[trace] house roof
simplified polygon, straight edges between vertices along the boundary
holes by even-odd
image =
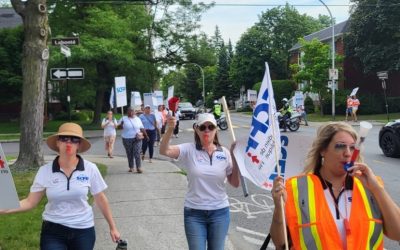
[[[331,26],[329,27],[324,29],[308,35],[304,37],[303,37],[306,41],[310,41],[314,39],[315,38],[322,42],[332,39],[332,30]],[[337,37],[342,35],[348,31],[349,21],[350,20],[347,20],[342,22],[335,25],[334,28],[334,36]],[[288,52],[296,50],[302,47],[302,46],[298,41]]]
[[[17,14],[13,8],[0,8],[0,29],[7,28],[12,28],[21,25],[23,22],[21,16]]]

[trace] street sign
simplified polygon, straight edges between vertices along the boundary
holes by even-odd
[[[329,80],[338,80],[338,69],[329,69]]]
[[[60,44],[67,45],[79,45],[79,37],[70,37],[66,38],[53,38],[51,39],[52,43],[52,45],[62,45]]]
[[[388,72],[386,71],[379,71],[381,72],[377,72],[377,77],[382,80],[388,79]]]
[[[60,50],[62,54],[63,54],[67,57],[70,57],[71,56],[71,52],[69,47],[65,45],[61,44],[60,46]]]
[[[75,79],[84,79],[84,69],[82,68],[51,68],[50,71],[50,77],[52,80],[56,80]]]

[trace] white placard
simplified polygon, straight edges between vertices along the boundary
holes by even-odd
[[[171,98],[173,97],[174,93],[174,86],[170,86],[168,89],[168,94],[167,101]]]
[[[0,144],[0,209],[7,209],[20,208],[18,195],[15,186],[10,169],[9,168],[5,155],[2,148],[1,143]]]
[[[355,96],[356,95],[358,90],[359,90],[359,87],[357,87],[353,89],[350,95],[351,96]]]
[[[257,92],[256,90],[252,90],[248,89],[247,92],[247,100],[251,102],[256,102],[257,100]]]
[[[120,76],[122,77],[115,77],[115,81],[116,97],[116,106],[118,107],[122,107],[127,105],[127,101],[126,84],[126,77],[124,76]]]
[[[163,103],[163,92],[161,91],[154,91],[154,93],[156,97],[156,106],[164,104]]]
[[[294,100],[294,107],[304,106],[304,96],[302,92],[303,91],[295,91]]]
[[[132,92],[131,93],[131,104],[130,106],[136,110],[140,110],[141,104],[142,106],[142,101],[141,97],[140,92],[134,91]]]
[[[157,101],[155,96],[154,93],[143,93],[144,106],[149,105],[150,105],[150,106],[153,110],[155,106]]]

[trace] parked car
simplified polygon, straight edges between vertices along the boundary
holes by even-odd
[[[197,113],[197,109],[193,107],[193,105],[189,102],[182,102],[178,104],[178,107],[180,111],[180,119],[184,119],[188,118],[191,119],[195,119]]]
[[[399,158],[400,156],[400,119],[398,119],[392,122],[388,122],[384,127],[383,126],[379,133],[379,145],[385,156]]]

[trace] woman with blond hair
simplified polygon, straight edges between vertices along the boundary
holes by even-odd
[[[317,135],[307,156],[306,165],[302,175],[289,178],[284,184],[282,176],[274,179],[272,194],[275,205],[270,231],[272,239],[277,249],[285,249],[284,227],[289,228],[289,245],[295,249],[383,249],[383,234],[394,240],[400,240],[400,216],[398,207],[384,188],[381,179],[376,176],[368,165],[364,163],[359,156],[353,167],[349,168],[347,173],[343,166],[351,160],[358,136],[351,126],[343,122],[330,122],[319,128]],[[283,224],[283,214],[281,209],[281,200],[282,196],[284,201],[286,225]]]

